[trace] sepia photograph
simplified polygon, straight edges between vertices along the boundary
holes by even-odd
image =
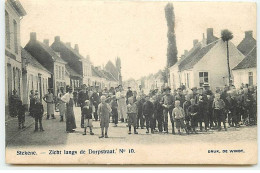
[[[257,7],[256,2],[184,2],[168,1],[56,0],[6,0],[2,3],[5,7],[5,68],[5,140],[5,160],[7,164],[44,164],[133,165],[172,165],[176,164],[231,165],[254,165],[258,163],[257,125]]]

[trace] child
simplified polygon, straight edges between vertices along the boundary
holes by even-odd
[[[18,120],[19,129],[24,128],[25,128],[24,124],[25,120],[25,105],[23,105],[21,100],[17,100],[17,106]]]
[[[223,124],[226,132],[227,130],[225,122],[226,117],[225,116],[224,112],[225,104],[223,100],[221,99],[220,98],[220,94],[216,93],[218,94],[215,94],[215,98],[213,102],[213,105],[214,113],[217,119],[218,123],[218,131],[222,130],[221,129],[221,121]]]
[[[149,128],[151,128],[151,133],[154,133],[152,125],[153,125],[152,122],[153,111],[154,107],[152,102],[150,101],[150,97],[148,96],[146,96],[145,100],[146,100],[143,105],[142,111],[146,121],[146,129],[147,129],[146,133],[149,133]]]
[[[198,111],[198,107],[195,103],[195,99],[192,99],[190,100],[191,104],[188,109],[188,112],[190,116],[191,120],[191,127],[192,133],[195,132],[193,133],[197,133],[196,130],[197,125],[198,127],[197,117]]]
[[[176,127],[178,131],[178,134],[181,135],[180,129],[183,128],[181,129],[185,129],[186,133],[189,134],[187,129],[184,123],[185,114],[183,109],[184,108],[180,107],[180,102],[181,101],[177,100],[175,102],[175,108],[173,109],[172,116],[174,119],[176,123]]]
[[[114,127],[117,127],[118,121],[118,106],[117,101],[115,96],[113,96],[111,100],[110,105],[112,109],[112,118],[114,123],[115,123]]]
[[[101,133],[102,135],[98,138],[104,138],[102,137],[108,138],[108,134],[106,133],[108,133],[109,121],[110,115],[112,110],[108,103],[106,103],[106,98],[103,94],[103,96],[101,96],[101,102],[98,107],[98,112],[97,110],[98,115],[100,118]],[[104,134],[104,128],[105,130],[105,137]]]
[[[191,119],[189,114],[188,109],[191,104],[190,100],[190,96],[188,95],[186,95],[185,98],[186,101],[183,103],[183,107],[185,114],[185,120],[188,131],[191,131],[191,127],[190,123]]]
[[[129,118],[128,120],[128,124],[129,130],[128,134],[131,134],[131,126],[135,127],[134,128],[134,134],[138,134],[137,130],[136,132],[137,115],[137,107],[135,102],[134,104],[134,99],[133,97],[129,97],[128,99],[128,103],[129,103],[127,106],[127,113]]]
[[[90,104],[90,101],[88,100],[86,100],[84,105],[82,109],[82,115],[84,118],[84,131],[83,135],[86,135],[86,130],[88,126],[90,129],[90,135],[94,135],[94,133],[92,131],[92,126],[93,128],[92,121],[93,110]]]
[[[42,125],[42,119],[44,111],[43,105],[42,104],[38,98],[37,97],[36,102],[34,106],[34,112],[35,124],[35,128],[34,132],[37,132],[38,130],[38,121],[40,125],[40,131],[44,131]]]

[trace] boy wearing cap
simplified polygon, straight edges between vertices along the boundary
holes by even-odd
[[[153,125],[152,121],[153,111],[154,113],[154,108],[153,104],[150,100],[150,97],[148,96],[146,96],[145,99],[146,100],[143,105],[142,111],[146,121],[146,129],[147,129],[146,133],[149,133],[149,128],[151,128],[151,133],[154,133],[152,125]]]
[[[191,127],[192,133],[195,132],[193,133],[198,133],[196,132],[196,128],[198,125],[197,117],[198,113],[198,109],[199,110],[197,105],[195,103],[195,99],[192,99],[190,100],[191,104],[188,109],[188,114],[190,115],[191,123]]]
[[[104,138],[102,137],[108,138],[108,133],[109,121],[110,115],[112,110],[109,104],[107,103],[106,102],[106,98],[105,96],[101,96],[101,102],[98,107],[98,112],[97,110],[98,115],[100,118],[101,134],[102,135],[98,138]],[[104,128],[105,130],[105,136],[104,133]]]
[[[129,105],[128,103],[127,107],[127,113],[129,118],[128,120],[128,124],[129,130],[128,134],[131,134],[131,126],[135,127],[134,128],[134,134],[138,134],[137,130],[136,132],[137,115],[137,110],[138,112],[136,104],[133,101],[133,97],[132,97],[128,98]]]
[[[213,105],[214,113],[217,119],[218,123],[218,129],[220,132],[221,128],[221,122],[222,122],[226,131],[227,131],[226,125],[225,122],[226,117],[225,116],[224,112],[225,106],[225,102],[221,99],[220,98],[220,94],[215,94],[215,98],[213,102]]]
[[[82,115],[84,118],[84,131],[83,135],[86,135],[86,130],[88,126],[90,129],[90,135],[94,135],[94,133],[92,131],[92,126],[93,128],[92,121],[93,110],[90,104],[90,101],[88,100],[86,100],[84,105],[82,109]]]
[[[189,134],[187,129],[184,123],[185,114],[183,109],[184,108],[180,107],[180,102],[181,101],[177,100],[175,102],[175,108],[173,109],[172,116],[176,124],[176,127],[178,131],[178,134],[181,135],[180,129],[183,128],[181,129],[185,129],[186,133]]]

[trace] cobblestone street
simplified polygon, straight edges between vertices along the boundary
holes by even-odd
[[[193,134],[189,135],[183,134],[182,136],[169,134],[161,134],[157,133],[153,134],[146,134],[146,129],[138,129],[138,135],[133,135],[135,134],[128,135],[128,128],[126,127],[126,123],[119,123],[117,127],[113,127],[113,123],[110,123],[109,132],[108,131],[109,139],[99,139],[98,137],[100,134],[99,122],[93,122],[94,127],[93,131],[96,135],[91,136],[88,129],[86,136],[83,136],[83,130],[80,126],[80,107],[74,108],[77,127],[76,131],[73,133],[66,133],[65,129],[67,124],[64,122],[59,122],[59,117],[57,113],[56,119],[47,120],[44,116],[43,122],[44,132],[34,132],[34,123],[33,123],[25,129],[15,134],[11,133],[7,135],[7,147],[24,146],[57,146],[55,145],[67,146],[72,145],[76,143],[79,144],[90,143],[94,143],[102,141],[102,143],[122,143],[120,142],[133,143],[148,144],[155,143],[166,144],[173,143],[207,142],[211,143],[234,142],[256,141],[257,133],[257,127],[253,126],[249,127],[243,126],[240,128],[228,128],[228,131],[219,131],[199,132],[199,134]],[[12,128],[17,128],[16,124],[12,124]],[[8,136],[9,135],[13,135],[14,136]]]

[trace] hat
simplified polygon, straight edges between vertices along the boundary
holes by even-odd
[[[193,87],[193,88],[190,89],[192,90],[197,90],[197,87]]]
[[[205,83],[201,86],[206,87],[210,87],[209,83]]]
[[[170,87],[166,87],[164,90],[164,91],[168,91],[166,90],[170,91],[172,89]]]
[[[128,89],[132,88],[130,87],[129,85]]]

